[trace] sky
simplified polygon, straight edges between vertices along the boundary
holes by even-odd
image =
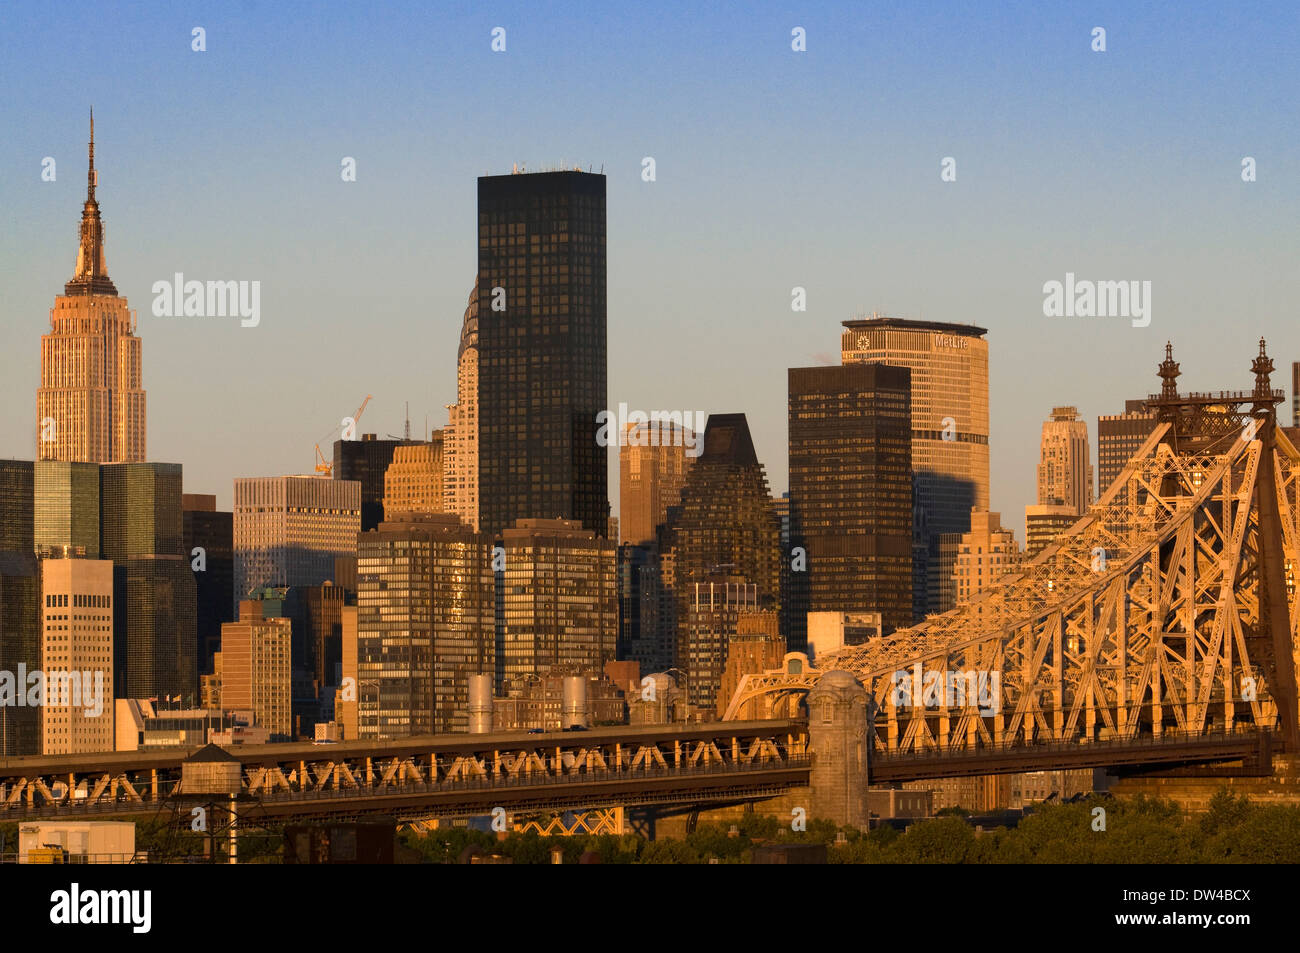
[[[868,311],[989,328],[992,506],[1023,541],[1023,506],[1033,502],[1040,427],[1055,405],[1077,405],[1095,433],[1096,418],[1158,389],[1155,368],[1172,340],[1184,390],[1250,389],[1249,364],[1263,335],[1278,366],[1273,385],[1290,390],[1289,362],[1300,358],[1296,329],[1300,203],[1300,6],[1291,3],[713,4],[484,3],[5,3],[0,8],[0,354],[0,457],[33,458],[40,345],[54,297],[73,273],[85,176],[88,109],[93,105],[109,274],[140,317],[150,459],[184,464],[187,492],[212,493],[229,509],[234,477],[312,472],[315,449],[371,394],[359,431],[401,435],[408,400],[413,432],[442,426],[455,395],[456,345],[476,262],[476,176],[562,165],[604,170],[607,177],[609,407],[746,413],[774,493],[787,488],[786,368],[838,362],[840,322]],[[152,284],[181,272],[187,279],[261,282],[261,323],[243,328],[238,317],[154,317]],[[1077,278],[1152,282],[1150,326],[1121,317],[1045,317],[1043,284]],[[807,311],[791,311],[792,288],[806,288]],[[617,514],[617,460],[610,455],[610,496]],[[341,177],[344,156],[356,160],[356,182]],[[505,28],[505,51],[492,51],[493,28]],[[956,180],[942,181],[943,158],[955,159]],[[1242,181],[1243,158],[1255,159],[1255,181]],[[655,181],[643,181],[643,158],[655,158]],[[55,181],[42,181],[44,158],[55,159]],[[791,49],[796,26],[806,34],[806,51]],[[194,27],[204,29],[205,51],[192,50]],[[1094,27],[1105,28],[1105,51],[1094,51]]]

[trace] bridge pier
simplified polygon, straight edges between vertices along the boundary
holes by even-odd
[[[866,827],[869,819],[867,804],[868,774],[868,693],[856,676],[844,671],[830,671],[822,676],[807,696],[809,751],[812,763],[810,772],[812,801],[810,817],[830,819],[840,826]]]

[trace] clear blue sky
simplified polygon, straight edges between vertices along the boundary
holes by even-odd
[[[83,190],[87,111],[93,101],[109,272],[138,313],[149,407],[149,458],[184,463],[187,487],[229,504],[233,477],[311,471],[314,443],[372,393],[361,430],[400,434],[408,399],[415,429],[442,425],[455,394],[455,347],[475,265],[475,177],[520,163],[603,165],[608,178],[610,406],[747,413],[774,490],[786,488],[786,368],[838,360],[839,322],[862,310],[982,325],[990,329],[993,505],[1022,536],[1024,504],[1032,502],[1039,427],[1054,405],[1075,403],[1090,420],[1156,388],[1155,366],[1172,337],[1188,389],[1248,388],[1256,339],[1267,336],[1285,388],[1297,347],[1300,17],[1296,4],[968,4],[787,4],[357,3],[6,4],[0,7],[0,307],[0,456],[33,457],[40,342],[54,297],[72,273]],[[1083,278],[1152,280],[1153,323],[1142,330],[1119,318],[1044,318],[1042,285],[1070,270]],[[243,329],[236,318],[153,318],[151,285],[180,271],[190,278],[262,281],[262,324]],[[808,312],[790,312],[793,286],[807,287]],[[358,182],[340,181],[341,157],[356,157]],[[1257,159],[1258,182],[1241,182],[1241,157]],[[957,159],[957,182],[940,182],[942,157]],[[490,51],[492,27],[507,28],[506,53]],[[792,27],[806,28],[807,53],[790,50]],[[641,181],[641,157],[656,158],[657,182]],[[41,182],[42,157],[56,157],[57,181]],[[1107,29],[1107,52],[1091,51],[1092,27]],[[207,52],[191,52],[192,27],[205,28]]]

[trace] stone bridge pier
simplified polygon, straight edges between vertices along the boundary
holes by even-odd
[[[867,802],[868,780],[868,722],[875,712],[870,695],[856,676],[846,671],[832,670],[822,676],[807,696],[809,751],[811,759],[811,781],[812,801],[810,817],[829,819],[841,826],[867,827],[869,816]]]

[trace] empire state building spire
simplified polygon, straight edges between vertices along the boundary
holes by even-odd
[[[107,273],[104,246],[104,228],[95,194],[97,175],[94,166],[94,127],[92,106],[90,117],[90,129],[87,197],[84,204],[80,232],[80,241],[75,274],[73,279],[65,284],[65,294],[96,294],[117,295],[117,290]]]

